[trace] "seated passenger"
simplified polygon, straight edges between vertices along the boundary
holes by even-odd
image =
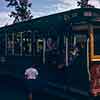
[[[52,39],[50,38],[48,38],[47,42],[47,46],[48,50],[52,50],[53,46],[52,48]]]
[[[53,49],[49,51],[47,51],[46,55],[47,59],[47,63],[50,64],[56,64],[57,62],[57,54],[58,52],[56,48]]]
[[[72,64],[76,57],[80,55],[80,51],[79,46],[74,46],[69,52],[69,64]]]

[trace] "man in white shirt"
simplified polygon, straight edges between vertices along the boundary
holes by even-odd
[[[38,77],[39,73],[37,69],[36,70],[35,65],[34,65],[31,67],[26,69],[24,75],[25,73],[25,79],[27,80],[26,83],[28,87],[29,93],[29,100],[32,100],[32,94],[33,86],[35,81],[33,80],[36,80]],[[33,83],[33,81],[34,81],[34,82]]]
[[[33,66],[25,70],[25,78],[29,80],[32,79],[30,80],[34,79],[33,80],[37,79],[38,75],[39,74],[37,69],[33,67],[35,67],[33,64]]]

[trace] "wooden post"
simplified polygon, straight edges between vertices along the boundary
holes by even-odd
[[[90,55],[89,53],[90,57],[89,55],[90,59],[91,61],[94,55],[94,37],[93,30],[93,26],[91,25],[89,25],[89,39],[90,51]]]

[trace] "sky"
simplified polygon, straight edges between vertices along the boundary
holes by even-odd
[[[30,0],[28,1],[32,2],[32,4],[31,11],[33,16],[34,16],[33,18],[44,16],[52,14],[61,12],[70,10],[71,9],[79,8],[77,6],[77,1],[80,1],[78,0]],[[12,12],[12,8],[7,8],[6,5],[7,7],[7,2],[4,0],[0,0],[0,27],[10,24],[13,22],[13,18],[10,18],[9,16],[11,10]],[[90,0],[89,3],[90,4],[94,5],[96,8],[100,8],[100,0]]]

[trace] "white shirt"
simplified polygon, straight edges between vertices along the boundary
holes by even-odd
[[[31,68],[26,69],[25,72],[25,76],[27,76],[27,79],[36,79],[39,73],[38,73],[37,69],[31,67]]]

